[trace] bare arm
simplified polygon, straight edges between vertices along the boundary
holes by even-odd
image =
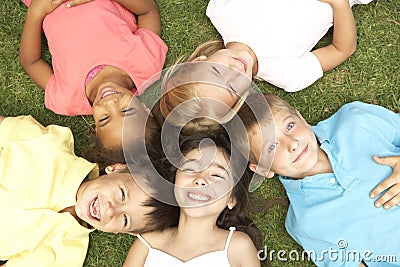
[[[258,257],[258,252],[253,242],[250,237],[246,234],[242,232],[236,231],[233,235],[230,243],[228,249],[228,259],[232,266],[249,267],[260,267],[261,265],[260,261]]]
[[[161,32],[161,23],[158,6],[154,0],[114,0],[129,10],[138,17],[138,24],[139,28],[145,28],[150,30],[160,36]],[[68,7],[71,7],[93,1],[94,0],[73,0],[68,3]]]
[[[129,251],[126,259],[123,265],[123,267],[140,267],[144,266],[145,261],[148,253],[148,249],[137,237],[136,239],[133,243]]]
[[[378,208],[382,206],[386,209],[389,209],[395,205],[400,205],[400,156],[396,156],[388,157],[381,158],[373,155],[373,159],[379,164],[386,165],[390,166],[393,170],[392,174],[377,186],[373,190],[370,194],[370,197],[374,199],[377,196],[384,191],[387,190],[380,198],[375,201],[375,206]]]
[[[357,44],[357,38],[356,27],[354,17],[348,0],[319,0],[322,2],[329,3],[333,9],[333,18],[334,22],[333,39],[331,44],[313,51],[320,63],[324,72],[334,68],[343,62],[355,52]]]
[[[0,125],[2,122],[6,117],[5,116],[1,116],[0,114]],[[1,267],[1,266],[0,265],[0,267]]]
[[[42,23],[46,15],[51,12],[62,3],[67,0],[33,0],[29,8],[28,9],[21,37],[19,59],[22,66],[31,79],[42,89],[44,90],[48,80],[53,73],[51,66],[42,58],[41,50],[42,40],[41,36],[42,30]]]
[[[115,0],[133,13],[138,16],[138,24],[139,28],[145,28],[150,30],[159,35],[161,34],[161,22],[158,7],[154,0]]]

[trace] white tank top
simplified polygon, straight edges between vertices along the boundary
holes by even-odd
[[[230,231],[228,235],[224,249],[217,251],[209,252],[184,262],[167,253],[157,249],[152,248],[143,237],[138,234],[137,236],[149,250],[144,266],[145,267],[178,267],[182,266],[187,267],[200,267],[209,266],[230,267],[228,256],[228,249],[230,241],[232,237],[233,233],[236,229],[234,226],[229,228]]]

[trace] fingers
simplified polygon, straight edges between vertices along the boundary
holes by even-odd
[[[395,178],[391,175],[383,181],[376,187],[371,191],[370,196],[370,198],[374,199],[376,196],[380,194],[387,189],[388,189],[394,185],[395,184],[396,184]],[[379,203],[383,204],[380,202],[379,202]],[[374,204],[377,205],[377,203]],[[383,196],[380,198],[381,199]]]
[[[379,157],[375,155],[372,156],[374,157],[372,157],[375,162],[382,165],[387,165],[393,168],[397,165],[400,165],[400,156],[393,156],[383,157]]]
[[[374,155],[373,160],[378,164],[390,166],[393,170],[392,174],[378,185],[370,194],[370,198],[374,198],[378,195],[387,190],[375,203],[375,206],[378,208],[383,206],[384,209],[389,209],[395,205],[400,205],[400,156],[380,157]]]
[[[396,184],[392,186],[391,186],[389,190],[384,194],[375,202],[375,206],[378,208],[382,206],[383,206],[384,209],[389,209],[396,205],[400,206],[400,184]]]
[[[93,1],[94,0],[74,0],[70,1],[68,4],[67,2],[67,6],[68,8],[80,5],[81,4],[82,4]]]

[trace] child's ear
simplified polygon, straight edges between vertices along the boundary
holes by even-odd
[[[203,61],[207,59],[207,56],[203,55],[199,56],[193,59],[191,62]]]
[[[249,168],[254,172],[264,177],[271,178],[276,174],[268,169],[264,168],[259,165],[253,163],[249,163]]]
[[[228,209],[231,210],[233,209],[237,202],[235,197],[231,197],[230,200],[227,205]]]
[[[105,168],[105,172],[108,174],[124,169],[126,166],[126,164],[115,163],[115,164],[110,165]]]

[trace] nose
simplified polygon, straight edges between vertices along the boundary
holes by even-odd
[[[104,106],[108,108],[112,107],[116,107],[116,105],[118,102],[118,98],[116,97],[111,97],[105,101],[104,102]]]
[[[287,143],[288,149],[289,152],[294,152],[298,149],[299,145],[299,143],[297,139],[292,138],[291,137],[289,141],[288,139],[288,145]]]
[[[118,214],[119,210],[119,207],[116,205],[110,202],[107,202],[106,206],[104,210],[105,215],[102,215],[102,217],[104,216],[108,219],[110,219],[114,217]]]
[[[193,184],[196,186],[206,186],[208,184],[206,178],[204,176],[203,172],[200,172],[197,176],[193,181]]]

